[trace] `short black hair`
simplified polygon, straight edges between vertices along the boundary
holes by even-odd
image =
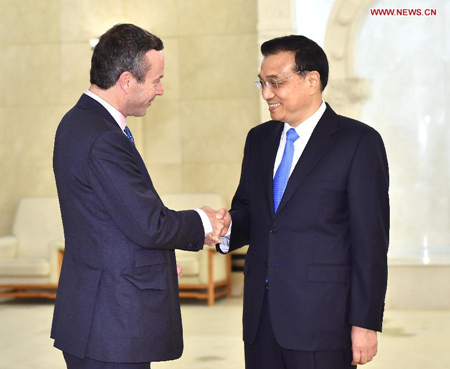
[[[139,27],[132,24],[117,24],[101,36],[98,43],[94,49],[91,61],[90,79],[90,83],[95,85],[102,89],[108,89],[116,84],[121,74],[126,71],[132,73],[139,83],[144,82],[146,74],[151,67],[145,60],[145,55],[148,51],[153,50],[159,51],[164,48],[162,40],[149,32]]]
[[[261,52],[263,56],[273,55],[282,52],[294,52],[297,71],[301,72],[306,71],[316,71],[320,74],[321,90],[324,90],[328,82],[329,66],[326,54],[322,48],[315,42],[304,36],[298,35],[290,35],[272,39],[265,42],[261,45]]]

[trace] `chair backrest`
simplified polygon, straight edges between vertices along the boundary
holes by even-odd
[[[18,257],[37,257],[48,258],[49,254],[49,244],[54,240],[64,241],[64,235],[59,205],[57,197],[54,197],[33,197],[20,199],[15,218],[13,228],[13,235],[17,237],[19,241]],[[206,205],[214,209],[226,207],[225,200],[221,195],[209,193],[180,193],[176,194],[169,194],[161,196],[163,203],[169,208],[175,210],[185,210],[197,208]]]
[[[58,199],[56,197],[33,197],[20,199],[15,218],[13,228],[13,234],[19,239],[19,244],[18,257],[37,257],[48,258],[49,254],[49,243],[56,240],[64,241],[63,229]]]
[[[206,205],[216,210],[223,207],[227,207],[224,199],[221,195],[210,193],[178,193],[176,194],[172,194],[162,195],[161,198],[165,206],[173,210],[187,210],[197,208]]]

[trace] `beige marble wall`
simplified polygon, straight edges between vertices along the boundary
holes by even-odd
[[[9,233],[18,198],[24,196],[53,194],[55,189],[51,166],[52,141],[57,122],[64,110],[60,106],[61,81],[60,68],[61,62],[59,36],[59,0],[41,1],[24,0],[26,1],[1,0],[0,5],[0,46],[2,50],[0,61],[0,134],[0,235]]]
[[[89,85],[90,39],[96,37],[116,23],[132,22],[145,28],[161,37],[165,43],[166,67],[163,83],[165,94],[156,100],[144,118],[130,118],[129,123],[156,187],[160,193],[200,191],[221,193],[230,201],[237,184],[246,132],[259,122],[258,94],[252,82],[258,71],[258,50],[256,29],[257,7],[256,0],[115,0],[0,0],[0,45],[2,49],[0,82],[3,87],[0,91],[0,228],[0,235],[9,234],[17,202],[22,196],[56,195],[51,162],[54,133],[61,117],[77,100]]]

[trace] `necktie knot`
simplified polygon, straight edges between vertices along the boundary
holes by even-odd
[[[125,125],[124,132],[133,145],[135,145],[135,142],[132,134],[130,129],[129,129],[127,125],[126,127]]]
[[[289,141],[295,142],[299,137],[299,136],[294,128],[292,128],[288,130],[286,134],[286,139]]]

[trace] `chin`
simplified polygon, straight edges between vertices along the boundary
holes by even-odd
[[[142,117],[146,115],[146,111],[142,112],[135,112],[134,114],[130,114],[131,116],[138,117]]]
[[[274,120],[280,120],[280,116],[276,116],[278,115],[275,113],[270,113],[271,119]]]
[[[140,114],[138,115],[136,116],[142,117],[146,115],[148,108],[147,106],[146,108],[144,108],[138,112]]]

